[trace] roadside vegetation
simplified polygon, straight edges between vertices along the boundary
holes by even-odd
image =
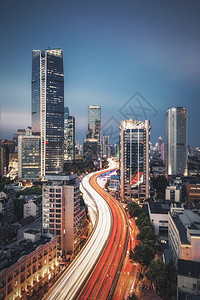
[[[145,276],[153,284],[158,294],[162,299],[171,300],[175,300],[176,298],[177,274],[173,263],[171,260],[166,266],[162,259],[157,258],[159,253],[158,252],[158,241],[156,237],[148,216],[141,208],[138,204],[132,202],[127,205],[128,210],[131,217],[134,218],[140,232],[137,236],[138,242],[133,251],[130,251],[130,259],[140,264],[141,267],[139,275],[139,280],[142,280]]]

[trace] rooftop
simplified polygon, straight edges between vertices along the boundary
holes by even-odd
[[[41,236],[39,240],[35,242],[28,241],[26,240],[22,240],[13,244],[3,248],[0,253],[0,274],[2,273],[4,269],[6,269],[10,267],[18,261],[21,257],[29,254],[38,248],[39,246],[44,245],[50,241],[52,239],[50,238],[45,236]]]
[[[191,277],[196,278],[200,278],[200,262],[179,259],[178,262],[178,275]]]
[[[150,202],[149,205],[150,210],[151,214],[168,214],[168,213],[170,209],[170,202],[166,200],[162,202]]]

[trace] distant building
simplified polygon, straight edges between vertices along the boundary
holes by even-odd
[[[69,111],[68,107],[65,107],[64,110],[65,111],[64,114],[64,160],[66,161],[70,160],[71,161],[75,159],[75,119],[74,117],[69,115]]]
[[[32,216],[37,217],[35,218],[41,217],[42,209],[42,205],[41,200],[37,199],[32,199],[30,200],[26,203],[23,204],[23,217],[25,218],[31,215]]]
[[[120,126],[120,186],[121,200],[131,200],[132,197],[135,197],[141,200],[144,199],[149,198],[150,188],[149,170],[150,166],[150,153],[150,130],[151,128],[150,123],[147,119],[145,122],[139,121],[129,120],[121,121]]]
[[[97,161],[99,157],[98,153],[100,152],[100,145],[96,139],[86,139],[83,144],[83,158],[90,161]]]
[[[96,147],[97,152],[96,154],[97,158],[101,158],[102,153],[101,146],[101,106],[99,105],[91,105],[89,106],[88,107],[88,127],[87,140],[90,141],[96,141],[97,143],[97,149]]]
[[[97,105],[92,105],[88,106],[88,131],[87,138],[90,139],[97,139],[100,144],[101,140],[101,106]]]
[[[190,180],[190,182],[188,182],[184,185],[183,189],[184,189],[185,200],[187,204],[193,204],[196,200],[196,202],[200,202],[200,182],[197,183],[193,182],[193,184]]]
[[[166,117],[166,171],[167,175],[187,175],[187,139],[188,141],[187,132],[187,109],[184,107],[172,107],[167,110]]]
[[[18,178],[21,179],[25,179],[29,180],[38,179],[41,177],[41,141],[39,136],[29,135],[20,135],[18,138]]]
[[[111,155],[109,140],[109,136],[103,136],[103,155],[107,158],[109,158]]]
[[[177,202],[181,201],[182,189],[183,188],[179,185],[169,185],[171,186],[167,186],[165,190],[165,199],[168,200]]]
[[[0,192],[0,214],[2,214],[4,216],[8,216],[14,213],[14,203],[12,197],[10,197],[4,192]]]
[[[110,177],[110,183],[109,188],[110,190],[115,192],[119,192],[120,180],[120,176],[118,175],[114,175]]]
[[[42,221],[43,233],[49,233],[55,236],[59,236],[59,243],[63,254],[65,254],[68,252],[76,252],[79,245],[78,241],[79,237],[79,212],[80,208],[79,187],[79,183],[77,175],[73,174],[74,175],[52,175],[46,176],[47,183],[43,185],[42,216]]]
[[[162,202],[152,202],[148,203],[149,218],[154,229],[155,235],[159,236],[161,239],[162,240],[167,241],[168,239],[168,230],[169,220],[168,213],[170,209],[170,205],[169,201],[164,201]]]
[[[63,53],[62,49],[48,49],[44,51],[38,50],[32,50],[32,130],[34,135],[39,135],[41,138],[41,175],[43,179],[47,173],[57,173],[63,171],[64,157],[64,81],[63,58]]]
[[[178,266],[178,259],[196,261],[200,262],[200,216],[195,213],[189,209],[179,208],[175,206],[173,207],[171,206],[169,214],[169,246],[171,254],[176,266]]]

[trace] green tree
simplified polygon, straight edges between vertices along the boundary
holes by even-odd
[[[147,225],[148,226],[143,226],[140,231],[141,232],[137,235],[137,239],[141,241],[148,239],[149,240],[155,241],[156,239],[154,232],[151,226]]]
[[[155,249],[154,242],[153,242],[149,240],[145,240],[141,243],[137,244],[134,250],[133,259],[135,261],[139,263],[144,267],[147,268],[150,264],[151,262],[154,258],[156,253]]]

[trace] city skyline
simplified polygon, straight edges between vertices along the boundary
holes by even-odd
[[[11,138],[18,128],[25,128],[31,124],[30,114],[31,108],[31,50],[36,49],[41,49],[61,47],[64,53],[65,91],[65,106],[69,107],[72,114],[78,122],[76,136],[78,140],[82,141],[87,131],[87,106],[97,104],[102,106],[102,127],[112,116],[119,122],[125,119],[120,112],[121,108],[137,91],[141,93],[151,106],[156,109],[156,114],[150,113],[147,117],[151,120],[152,128],[152,143],[161,135],[165,141],[165,114],[168,107],[179,106],[188,107],[188,142],[191,146],[200,144],[200,137],[196,135],[196,129],[199,124],[199,96],[200,92],[199,77],[199,58],[200,48],[199,35],[200,21],[198,17],[200,6],[198,1],[189,2],[181,1],[181,10],[171,2],[160,4],[157,0],[143,5],[137,1],[122,3],[117,1],[94,3],[87,1],[83,4],[78,1],[78,5],[73,3],[62,3],[58,11],[59,19],[51,8],[51,1],[40,3],[40,10],[36,10],[35,4],[22,1],[16,3],[12,1],[12,11],[8,8],[9,3],[2,3],[3,14],[1,18],[2,24],[6,25],[2,35],[2,45],[6,45],[7,51],[2,48],[0,77],[2,82],[0,132],[1,138]],[[54,23],[50,22],[54,15]],[[41,21],[43,25],[43,30],[41,30]],[[142,115],[141,122],[145,119]],[[27,10],[33,12],[27,14]]]

